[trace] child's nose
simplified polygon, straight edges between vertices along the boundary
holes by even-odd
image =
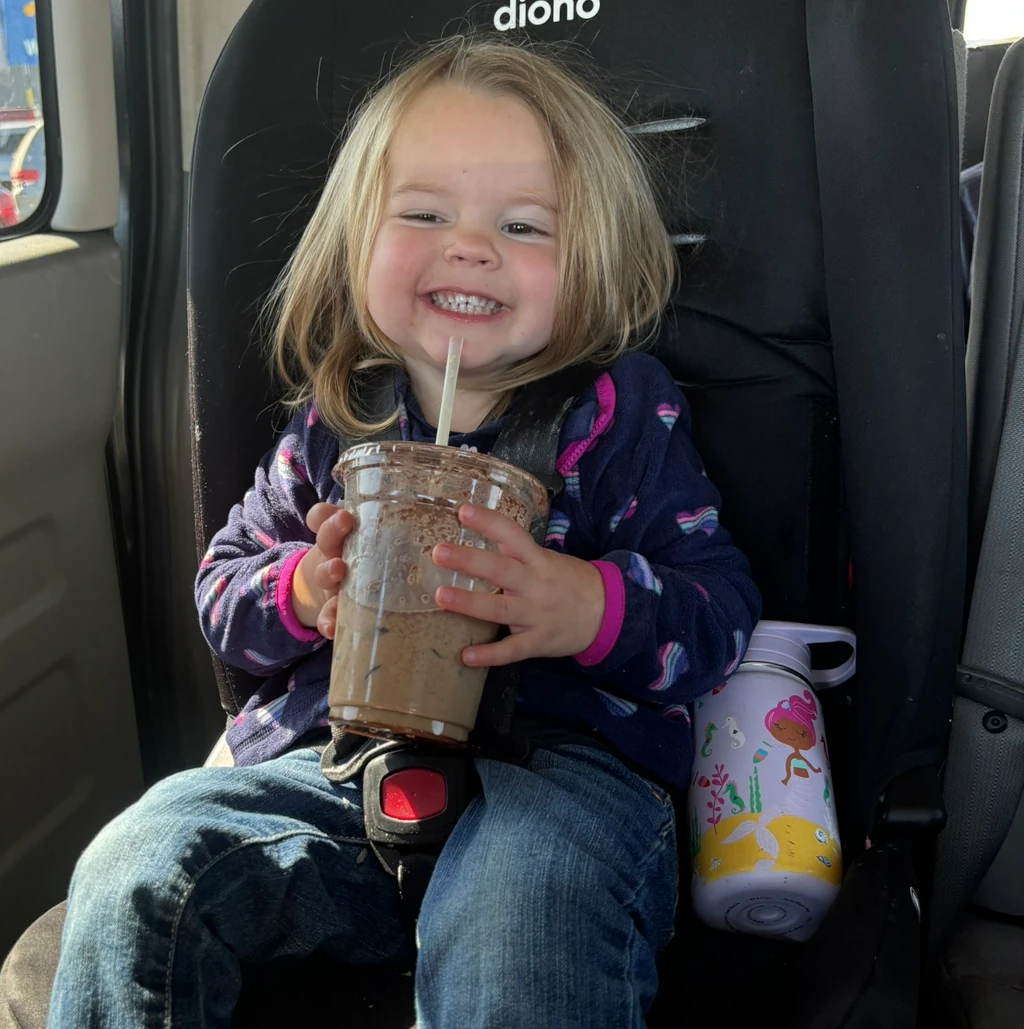
[[[500,257],[494,245],[485,234],[477,232],[459,231],[450,241],[445,248],[444,255],[447,260],[453,263],[496,267],[500,262]]]

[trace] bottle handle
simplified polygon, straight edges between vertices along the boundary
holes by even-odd
[[[838,685],[848,680],[856,671],[856,633],[844,627],[830,626],[798,625],[796,634],[805,644],[838,642],[848,644],[852,651],[850,657],[836,668],[813,670],[811,677],[815,686],[819,688],[827,688]]]

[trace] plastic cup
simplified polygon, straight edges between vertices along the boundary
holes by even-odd
[[[447,585],[480,592],[497,592],[490,583],[435,566],[431,554],[438,543],[497,549],[487,539],[461,525],[456,514],[464,502],[499,511],[529,530],[536,520],[547,516],[547,493],[540,482],[518,468],[483,454],[427,444],[397,442],[361,444],[345,451],[332,473],[344,491],[344,506],[354,515],[355,527],[344,545],[347,574],[339,599],[329,694],[330,722],[352,732],[373,736],[417,738],[464,744],[475,723],[487,670],[463,665],[460,654],[467,646],[494,641],[499,626],[437,608],[434,598],[438,587]]]

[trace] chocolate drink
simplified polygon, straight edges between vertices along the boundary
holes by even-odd
[[[345,490],[345,504],[357,522],[344,547],[347,574],[339,600],[329,695],[330,721],[356,733],[420,737],[463,744],[474,725],[487,671],[464,666],[460,653],[471,644],[491,642],[497,635],[499,626],[438,609],[433,599],[439,586],[447,585],[478,592],[494,592],[494,586],[435,566],[431,554],[437,543],[493,548],[493,544],[460,524],[457,510],[466,501],[500,511],[525,528],[547,511],[545,489],[535,478],[508,464],[483,455],[434,445],[400,442],[357,446],[344,454],[333,474]]]
[[[382,611],[355,603],[343,593],[339,598],[334,664],[331,680],[331,721],[358,732],[398,734],[464,742],[474,725],[487,670],[468,667],[459,658],[465,647],[495,639],[497,626],[444,610]]]

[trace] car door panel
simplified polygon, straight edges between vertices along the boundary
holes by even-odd
[[[0,780],[0,954],[32,919],[63,895],[76,858],[98,827],[141,793],[142,781],[115,553],[105,454],[118,392],[122,305],[120,253],[109,231],[71,236],[37,236],[0,243],[0,438],[6,441],[0,455]]]

